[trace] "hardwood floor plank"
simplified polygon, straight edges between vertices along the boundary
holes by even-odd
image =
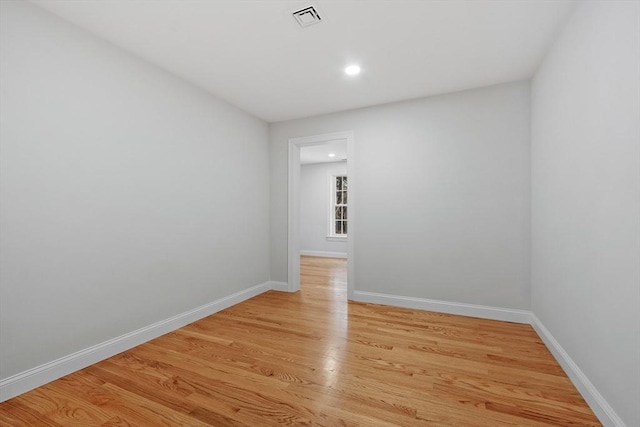
[[[598,421],[543,343],[529,325],[346,301],[346,261],[341,259],[301,257],[301,291],[294,294],[270,291],[32,391],[0,404],[0,426],[215,426],[254,427],[285,424],[335,426],[599,426]]]
[[[34,426],[51,427],[61,427],[62,425],[46,417],[30,406],[24,405],[16,399],[12,399],[2,403],[0,414],[0,427],[30,427]]]
[[[16,398],[19,402],[25,406],[29,406],[46,418],[66,426],[100,426],[115,415],[94,406],[85,404],[77,395],[68,395],[63,388],[58,385],[49,384],[31,392],[29,396],[20,396]]]

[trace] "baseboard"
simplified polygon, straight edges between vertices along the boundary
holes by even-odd
[[[300,253],[301,256],[313,256],[318,257],[339,258],[347,258],[347,253],[345,252],[337,252],[319,251],[301,250]]]
[[[532,314],[532,326],[568,376],[592,410],[604,426],[621,427],[626,427],[626,425],[586,376],[553,336],[550,332],[534,314]]]
[[[0,381],[0,402],[4,401],[64,376],[122,352],[222,310],[258,295],[273,288],[273,282],[266,282],[196,308],[93,346],[12,376]]]
[[[568,354],[532,311],[509,309],[444,301],[408,297],[360,291],[354,291],[354,301],[372,303],[453,314],[519,323],[530,324],[553,355],[594,413],[605,427],[626,427],[626,425]]]
[[[354,291],[353,300],[355,301],[396,306],[400,307],[432,311],[444,313],[474,317],[518,323],[530,324],[532,313],[526,310],[520,310],[486,306],[462,303],[443,301],[376,293],[360,291]]]
[[[4,401],[141,344],[272,289],[279,291],[289,291],[287,282],[268,281],[183,313],[66,356],[4,379],[0,381],[0,402]],[[519,323],[531,324],[600,421],[606,426],[619,427],[627,426],[553,336],[537,317],[529,311],[400,296],[360,291],[354,291],[354,301],[394,306]]]
[[[271,281],[269,282],[270,286],[270,289],[278,291],[287,292],[289,292],[289,287],[288,283],[284,282],[275,281]]]

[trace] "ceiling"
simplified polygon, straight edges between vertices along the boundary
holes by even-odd
[[[304,146],[300,148],[300,163],[303,165],[307,164],[326,163],[341,161],[347,160],[347,143],[346,139],[339,139],[337,140],[324,142],[320,144],[308,146]],[[334,154],[334,156],[330,158],[329,154]]]
[[[266,121],[273,122],[525,79],[532,76],[553,39],[567,19],[575,2],[568,0],[314,0],[309,1],[291,0],[30,0],[36,4],[181,77],[197,86]],[[311,4],[315,5],[323,19],[321,23],[301,29],[290,13]],[[362,74],[349,78],[342,72],[345,66],[355,62],[362,66]]]

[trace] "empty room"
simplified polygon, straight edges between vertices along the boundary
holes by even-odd
[[[593,426],[640,427],[640,0],[0,0],[0,426],[265,426],[280,425],[355,426]]]

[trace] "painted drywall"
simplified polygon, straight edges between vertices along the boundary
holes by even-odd
[[[268,125],[172,76],[26,2],[2,1],[0,5],[0,194],[1,231],[0,286],[0,378],[7,377],[269,280],[268,167]]]
[[[275,123],[270,125],[271,163],[271,268],[273,280],[287,281],[287,154],[289,138],[353,129],[355,137],[355,183],[357,190],[355,225],[355,290],[509,308],[528,309],[530,305],[529,270],[530,225],[529,90],[528,81],[509,84],[293,121]]]
[[[532,82],[532,305],[533,311],[628,426],[640,426],[640,205],[640,3],[624,1],[582,2],[547,56]]]
[[[315,253],[344,254],[346,258],[347,248],[347,242],[326,240],[329,233],[328,227],[331,198],[329,184],[331,175],[346,175],[347,171],[346,161],[303,165],[302,164],[300,174],[300,252]]]

